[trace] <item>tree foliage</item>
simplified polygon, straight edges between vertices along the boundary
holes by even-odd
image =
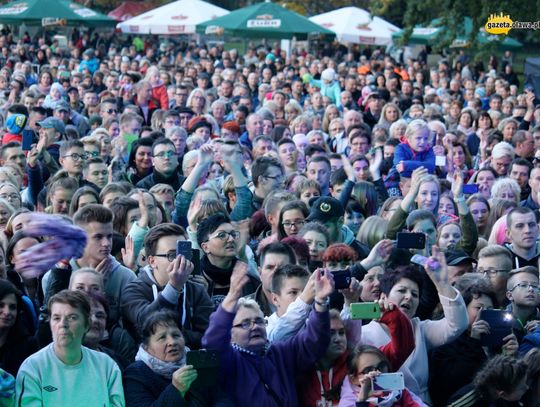
[[[419,24],[426,25],[436,18],[441,18],[443,26],[447,28],[436,44],[437,49],[446,46],[452,39],[464,34],[462,25],[463,17],[472,17],[473,25],[470,39],[473,43],[479,30],[483,27],[491,14],[508,14],[513,21],[535,21],[540,20],[540,0],[419,0],[371,0],[370,7],[372,13],[390,21],[406,30],[405,40],[411,34],[414,27]],[[540,30],[511,30],[510,35],[516,39],[528,42],[538,42],[540,38]]]

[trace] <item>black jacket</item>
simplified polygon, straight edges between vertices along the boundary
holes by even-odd
[[[167,177],[157,171],[153,171],[152,173],[145,177],[135,185],[139,188],[143,188],[148,190],[157,184],[161,183],[170,185],[176,191],[178,191],[182,185],[185,179],[182,175],[175,171],[171,176]]]

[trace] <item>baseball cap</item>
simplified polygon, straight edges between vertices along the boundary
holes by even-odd
[[[70,112],[70,107],[68,103],[64,101],[60,101],[55,104],[54,111],[65,111]]]
[[[445,254],[447,265],[452,266],[456,266],[460,264],[467,263],[476,263],[476,260],[468,255],[463,249],[457,248],[448,249]]]
[[[8,117],[8,118],[6,122],[6,128],[10,134],[20,134],[24,128],[26,124],[27,120],[26,116],[22,114],[13,114]]]
[[[46,129],[49,128],[53,128],[58,132],[62,134],[65,134],[65,126],[63,122],[59,119],[53,117],[49,117],[41,121],[36,123],[41,127]]]
[[[311,209],[307,221],[315,221],[324,222],[333,219],[339,218],[343,216],[345,212],[343,206],[340,201],[332,197],[320,197],[311,205]]]

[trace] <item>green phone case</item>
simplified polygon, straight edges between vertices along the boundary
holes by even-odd
[[[376,319],[380,318],[381,314],[379,303],[375,302],[367,302],[363,303],[354,303],[350,305],[351,317],[353,319]]]

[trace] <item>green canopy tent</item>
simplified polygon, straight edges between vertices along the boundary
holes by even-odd
[[[294,37],[299,40],[307,39],[309,35],[314,34],[330,38],[334,38],[335,34],[331,31],[316,24],[301,15],[270,2],[264,2],[236,10],[224,16],[198,24],[196,29],[198,33],[207,34],[221,35],[225,34],[237,37],[254,38],[290,39]]]
[[[67,0],[20,0],[0,6],[0,23],[5,24],[13,24],[40,25],[44,26],[51,25],[88,26],[92,27],[115,26],[116,23],[114,19],[76,3],[71,2]]]
[[[448,36],[446,29],[442,24],[442,19],[437,18],[431,21],[427,27],[418,26],[413,29],[413,33],[409,39],[409,44],[432,45],[439,35]],[[496,43],[501,49],[512,49],[524,47],[522,43],[510,37],[501,35],[489,35],[482,27],[477,36],[477,40],[480,45],[484,45],[492,43]],[[473,23],[471,17],[464,17],[463,22],[463,34],[457,36],[452,42],[450,47],[466,47],[470,45],[470,35],[472,31]],[[392,39],[399,39],[403,38],[404,32],[400,31],[392,34]]]

